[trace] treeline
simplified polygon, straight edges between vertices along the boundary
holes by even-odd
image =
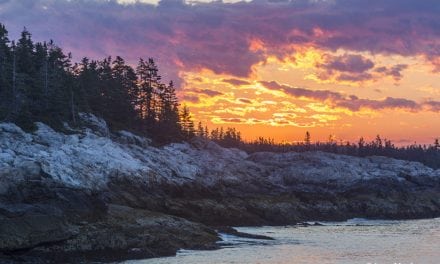
[[[355,143],[330,140],[326,142],[312,142],[310,139],[310,134],[306,134],[304,141],[291,144],[286,143],[282,144],[276,143],[272,140],[261,138],[255,141],[243,144],[241,148],[249,152],[262,151],[287,152],[290,151],[302,152],[309,151],[320,151],[333,153],[360,157],[373,156],[384,156],[404,160],[413,161],[417,161],[435,169],[440,168],[440,145],[438,139],[434,140],[433,144],[423,145],[414,143],[406,146],[397,146],[390,140],[382,138],[378,134],[375,139],[368,142],[362,137]]]
[[[125,63],[124,59],[119,56],[113,59],[109,57],[102,60],[91,60],[85,57],[78,63],[72,63],[70,53],[66,55],[62,50],[51,41],[34,43],[29,32],[24,29],[19,40],[15,42],[8,39],[8,32],[4,25],[0,24],[0,121],[14,122],[25,129],[32,130],[35,121],[45,122],[55,128],[63,129],[63,123],[67,122],[73,126],[79,125],[78,113],[85,112],[94,114],[105,119],[112,130],[121,129],[131,130],[152,138],[159,143],[165,143],[189,138],[194,135],[194,125],[187,107],[180,109],[173,82],[166,84],[162,82],[157,65],[153,59],[140,59],[137,67],[133,68]]]
[[[13,122],[27,130],[32,130],[36,121],[44,122],[56,129],[63,130],[65,121],[72,126],[82,125],[78,113],[87,112],[105,119],[112,130],[130,130],[151,138],[157,143],[161,144],[188,139],[195,135],[212,140],[225,147],[237,147],[250,153],[261,151],[284,152],[322,151],[362,157],[376,155],[386,156],[406,160],[417,161],[434,168],[440,168],[440,147],[438,139],[431,145],[421,145],[417,144],[401,147],[397,147],[389,140],[377,136],[375,140],[367,143],[362,137],[357,143],[329,141],[325,142],[312,142],[310,135],[307,131],[304,141],[296,143],[276,143],[273,139],[259,138],[253,141],[244,141],[239,131],[234,128],[217,128],[210,131],[200,123],[195,127],[188,108],[179,106],[173,83],[163,84],[158,67],[153,59],[140,59],[136,68],[130,66],[119,56],[113,59],[109,57],[102,60],[91,60],[85,57],[78,63],[72,63],[71,54],[66,54],[52,41],[34,43],[29,32],[25,28],[17,42],[9,40],[7,31],[4,25],[0,24],[0,122]]]
[[[362,137],[355,143],[332,140],[331,136],[327,142],[312,142],[311,136],[309,132],[306,133],[303,141],[294,143],[276,143],[273,139],[261,137],[252,141],[246,141],[242,139],[241,133],[234,128],[217,128],[211,131],[204,127],[199,123],[196,133],[197,135],[216,142],[223,147],[233,147],[241,149],[249,153],[266,151],[269,152],[293,152],[320,151],[359,157],[374,156],[384,156],[404,160],[413,161],[417,161],[435,169],[440,168],[440,146],[439,139],[435,139],[433,144],[423,145],[415,143],[407,146],[397,146],[390,140],[382,138],[378,134],[374,140],[368,142]]]

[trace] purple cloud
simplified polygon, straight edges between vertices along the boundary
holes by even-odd
[[[194,103],[198,103],[200,100],[201,99],[197,96],[193,95],[185,95],[181,98],[185,101]]]
[[[398,81],[403,77],[401,72],[409,67],[405,64],[398,64],[389,68],[384,66],[376,68],[375,71],[384,75],[393,77],[395,81]]]
[[[375,64],[370,60],[360,55],[344,54],[346,55],[337,56],[325,55],[324,58],[325,62],[316,66],[322,68],[330,72],[336,71],[340,72],[357,73],[363,73],[373,68]]]
[[[316,76],[322,80],[327,80],[334,77],[336,80],[341,81],[360,82],[370,80],[376,80],[385,76],[391,76],[396,82],[401,80],[403,78],[402,71],[408,68],[408,65],[404,64],[399,64],[389,67],[383,66],[375,68],[375,65],[373,61],[360,55],[346,54],[339,56],[335,56],[328,54],[324,54],[324,62],[316,65],[317,68],[324,70]]]
[[[429,109],[430,110],[434,112],[440,112],[440,101],[435,101],[429,100],[424,103],[424,105],[428,107]]]
[[[267,88],[273,90],[278,90],[282,91],[287,94],[297,98],[303,97],[321,101],[330,100],[335,101],[340,100],[344,98],[342,94],[335,92],[327,90],[311,90],[303,88],[291,87],[286,85],[282,85],[274,81],[266,82],[268,81],[261,81],[260,83]]]
[[[213,97],[223,95],[223,93],[218,91],[207,89],[202,89],[198,90],[196,90],[192,91],[200,94],[208,95],[206,96]]]
[[[342,73],[337,76],[336,79],[340,81],[341,81],[360,82],[373,79],[373,75],[369,73]]]
[[[440,102],[436,101],[430,101],[419,103],[412,100],[401,98],[385,97],[387,98],[381,100],[365,99],[359,98],[354,95],[344,95],[340,93],[327,90],[311,90],[303,88],[298,88],[282,85],[274,81],[269,82],[261,81],[260,83],[268,89],[282,91],[286,94],[298,98],[302,97],[319,101],[327,102],[336,107],[342,107],[355,112],[365,108],[376,110],[391,109],[403,109],[415,112],[424,109],[435,112],[440,112]]]
[[[252,66],[259,62],[264,62],[268,55],[282,57],[294,51],[294,45],[309,45],[331,51],[342,49],[353,52],[369,52],[373,54],[396,54],[406,56],[422,55],[440,70],[440,6],[437,0],[384,0],[282,1],[268,1],[262,0],[229,4],[219,2],[188,4],[175,0],[162,0],[158,6],[140,3],[129,5],[120,5],[116,1],[80,0],[76,1],[60,0],[54,1],[40,0],[28,1],[4,0],[0,3],[0,17],[12,34],[12,38],[16,38],[23,27],[27,26],[38,40],[53,39],[68,51],[72,51],[77,58],[84,56],[99,58],[110,55],[122,55],[128,62],[135,63],[139,57],[156,57],[165,79],[178,79],[179,71],[183,69],[194,70],[206,68],[218,73],[229,74],[239,77],[248,77],[252,72]],[[359,72],[371,67],[371,63],[355,57],[351,57],[342,62],[333,62],[330,66],[344,72]],[[253,40],[258,40],[265,49],[250,49]],[[399,79],[399,68],[388,74]],[[341,77],[346,79],[355,77],[347,75]]]
[[[337,106],[346,108],[352,111],[358,111],[362,108],[366,108],[375,110],[390,109],[403,109],[411,111],[417,111],[421,109],[421,105],[411,100],[400,98],[387,97],[382,100],[378,100],[364,99],[354,98],[346,99],[335,102]]]
[[[333,78],[339,81],[360,82],[368,80],[373,80],[374,77],[369,71],[374,68],[375,64],[370,59],[366,58],[361,55],[353,54],[346,54],[338,56],[334,56],[329,54],[324,54],[324,62],[320,63],[315,66],[324,71],[320,73],[316,76],[322,80],[327,80]]]
[[[245,85],[249,85],[250,83],[250,82],[238,79],[222,79],[222,82],[228,83],[233,85],[236,86]]]

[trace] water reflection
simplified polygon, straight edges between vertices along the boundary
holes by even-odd
[[[400,263],[404,264],[415,263],[440,263],[440,218],[439,219],[400,221],[388,221],[355,219],[345,222],[328,222],[321,226],[299,227],[295,226],[281,227],[246,227],[238,228],[238,231],[274,237],[273,241],[239,238],[228,235],[222,235],[222,249],[214,251],[191,251],[183,250],[178,253],[176,257],[162,258],[125,262],[132,264],[190,263],[194,264],[203,263],[238,263],[242,264],[253,263],[267,264],[277,263],[281,264],[300,263],[374,263],[387,264]]]

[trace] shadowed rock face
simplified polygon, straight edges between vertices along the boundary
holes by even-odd
[[[172,255],[180,248],[197,249],[216,249],[215,243],[218,239],[217,233],[204,225],[188,221],[184,219],[145,210],[110,204],[105,216],[98,221],[78,223],[73,227],[75,234],[64,240],[51,243],[38,245],[17,255],[17,259],[33,261],[37,260],[44,261],[48,260],[58,263],[72,262],[109,261],[124,259],[147,258]]]
[[[102,120],[88,127],[100,127],[97,134],[87,127],[68,135],[58,133],[41,123],[37,124],[39,129],[32,134],[24,132],[13,124],[0,124],[0,249],[4,259],[41,261],[66,259],[72,262],[94,260],[112,260],[128,258],[141,258],[174,254],[178,248],[215,248],[216,233],[207,226],[281,224],[288,224],[309,220],[342,220],[354,217],[385,218],[412,218],[440,216],[440,170],[434,170],[419,163],[376,157],[359,158],[318,152],[300,153],[255,153],[251,155],[236,149],[225,149],[212,142],[196,138],[187,143],[171,144],[158,149],[149,145],[149,140],[124,132],[109,135]],[[88,123],[94,122],[95,118],[88,118]]]

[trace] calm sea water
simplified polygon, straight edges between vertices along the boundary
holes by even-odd
[[[435,264],[440,263],[440,218],[435,219],[400,221],[391,221],[356,219],[343,222],[325,222],[323,226],[297,227],[292,226],[280,227],[248,227],[238,228],[239,231],[270,236],[276,239],[272,241],[268,241],[238,238],[233,236],[223,235],[222,249],[213,251],[190,251],[182,250],[174,257],[161,258],[126,262],[128,264],[153,264],[171,263],[180,264],[235,263],[239,264],[254,263],[277,263],[281,264],[294,263],[365,263],[392,264],[397,263],[406,264],[431,263]]]

